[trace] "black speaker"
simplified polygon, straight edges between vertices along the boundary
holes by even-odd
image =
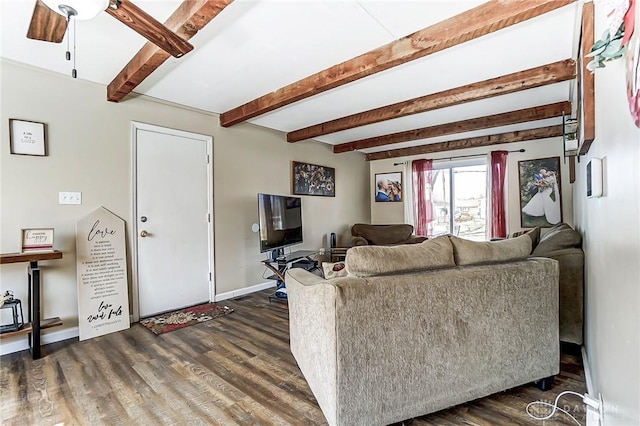
[[[331,233],[330,238],[330,246],[331,248],[335,248],[337,244],[336,235],[335,233]]]
[[[275,249],[270,252],[270,258],[272,261],[276,261],[281,255],[281,249]]]

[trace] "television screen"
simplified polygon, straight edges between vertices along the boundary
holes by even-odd
[[[258,196],[258,208],[260,231],[260,252],[266,252],[275,249],[291,245],[298,244],[303,242],[302,218],[301,209],[301,198],[297,197],[266,194],[259,193]]]

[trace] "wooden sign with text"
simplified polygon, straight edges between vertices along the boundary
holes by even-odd
[[[100,207],[76,223],[76,251],[79,319],[79,339],[84,340],[129,328],[129,308],[124,221],[103,207]]]

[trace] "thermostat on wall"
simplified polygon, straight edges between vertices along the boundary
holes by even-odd
[[[597,158],[592,158],[587,164],[586,168],[587,192],[587,198],[601,197],[603,192],[603,177],[602,160]]]

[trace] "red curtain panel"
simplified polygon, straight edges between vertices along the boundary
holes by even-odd
[[[504,189],[504,185],[506,173],[506,163],[508,151],[491,151],[491,158],[491,238],[506,238],[507,234],[506,229],[506,215]]]
[[[413,186],[414,200],[415,234],[421,236],[431,236],[431,227],[430,225],[433,220],[433,206],[431,193],[432,177],[432,160],[428,159],[421,159],[412,161]]]

